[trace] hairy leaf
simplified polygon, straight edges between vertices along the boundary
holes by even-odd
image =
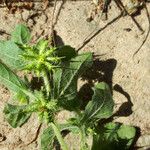
[[[41,54],[45,51],[48,46],[48,40],[45,40],[43,39],[39,41],[38,42],[36,45],[37,50],[38,49],[40,54]]]
[[[66,46],[62,46],[57,49],[56,53],[58,56],[59,57],[63,57],[62,61],[63,59],[63,61],[67,61],[76,56],[77,56],[77,54],[75,50],[75,49],[68,45],[64,45]]]
[[[44,130],[41,136],[41,150],[52,150],[53,148],[54,141],[55,139],[55,135],[53,129],[50,127],[48,127],[48,128]]]
[[[14,128],[22,126],[29,118],[31,114],[29,113],[24,112],[24,110],[25,106],[20,106],[8,104],[6,104],[6,105],[3,112],[4,112],[6,120],[7,120],[10,125]]]
[[[113,101],[109,87],[106,83],[102,82],[103,83],[98,83],[94,88],[94,95],[92,96],[92,100],[88,103],[86,107],[82,118],[81,121],[84,124],[89,123],[95,121],[97,121],[104,118],[108,118],[112,115],[114,103]]]
[[[34,97],[31,92],[27,91],[27,88],[25,84],[15,73],[10,70],[7,66],[0,62],[0,84],[2,84],[15,94],[19,94],[18,96],[19,98],[22,94],[22,96],[24,99],[26,95],[27,97],[27,95],[33,98]]]
[[[62,106],[66,108],[67,109],[71,110],[77,108],[75,107],[79,105],[79,102],[76,100],[75,99],[77,95],[77,80],[82,73],[89,67],[92,65],[92,54],[90,53],[87,53],[80,55],[73,58],[68,62],[63,63],[63,64],[62,68],[58,68],[54,73],[53,78],[54,76],[53,89],[53,95],[54,99],[58,99]]]
[[[21,24],[20,24],[16,26],[14,31],[12,32],[11,36],[11,40],[18,44],[25,44],[29,42],[31,34],[30,36],[30,34],[29,30],[25,25]]]
[[[5,62],[5,64],[13,69],[22,69],[24,65],[24,62],[22,61],[20,56],[19,56],[22,52],[22,51],[14,42],[10,41],[0,41],[0,59],[1,59],[4,64]]]
[[[111,150],[128,150],[130,147],[133,141],[136,134],[136,129],[133,127],[125,125],[122,125],[118,123],[108,123],[101,127],[100,126],[99,132],[95,135],[93,139],[93,143],[92,150],[106,150],[104,149]]]

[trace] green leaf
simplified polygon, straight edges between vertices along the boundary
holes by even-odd
[[[46,49],[48,45],[48,40],[45,40],[44,39],[40,40],[36,45],[36,47],[39,51],[41,55],[43,51],[44,52]]]
[[[108,123],[103,126],[100,127],[99,131],[95,136],[94,134],[92,150],[106,150],[104,149],[111,150],[128,150],[132,144],[136,134],[136,129],[133,127],[126,125],[122,125],[118,123],[114,123],[110,122],[112,123]]]
[[[133,127],[126,125],[122,125],[119,129],[117,133],[120,140],[120,141],[127,140],[129,141],[125,143],[127,143],[126,146],[128,149],[132,143],[136,133],[136,129]],[[122,144],[123,146],[123,143]]]
[[[6,86],[8,89],[17,93],[23,89],[26,89],[26,86],[20,78],[12,71],[5,65],[2,63],[0,63],[0,83]]]
[[[54,141],[55,139],[55,135],[53,130],[51,126],[49,127],[43,131],[42,135],[41,136],[41,150],[52,150],[53,148]]]
[[[75,99],[77,96],[77,81],[79,77],[86,69],[92,65],[92,54],[90,53],[84,53],[86,54],[82,54],[73,58],[68,62],[63,63],[62,68],[58,68],[54,73],[53,77],[53,95],[52,95],[54,99],[58,99],[60,103],[60,105],[67,109],[72,110],[76,108],[79,104],[78,99],[76,101]]]
[[[59,57],[65,57],[61,60],[66,61],[67,61],[76,56],[77,56],[77,54],[75,50],[75,49],[68,45],[64,45],[66,46],[62,46],[57,49],[56,53],[58,56]]]
[[[92,100],[88,103],[86,107],[82,118],[81,121],[84,125],[85,124],[95,121],[94,122],[104,118],[108,118],[112,115],[114,103],[112,97],[109,87],[106,83],[102,82],[100,83],[98,83],[94,88],[94,95],[92,96]]]
[[[16,26],[14,31],[12,32],[11,36],[11,40],[16,43],[19,44],[27,44],[29,41],[31,36],[30,33],[29,29],[24,25],[22,24],[20,24]]]
[[[80,132],[79,128],[77,126],[67,123],[65,124],[60,124],[59,127],[61,131],[63,131],[67,130],[73,133],[74,134],[76,134]]]
[[[54,146],[54,141],[56,140],[56,136],[52,127],[50,125],[48,128],[44,130],[41,136],[41,149],[44,150],[52,150]],[[79,128],[70,124],[59,124],[58,127],[61,132],[65,130],[68,130],[72,132],[73,133],[79,133]]]
[[[30,92],[27,90],[27,86],[25,84],[15,73],[10,70],[7,66],[0,62],[0,84],[2,84],[15,94],[19,94],[18,96],[19,98],[22,94],[22,98],[26,97],[25,96],[27,97],[27,95],[33,98],[34,98],[34,95]]]
[[[25,113],[24,110],[25,106],[20,106],[8,104],[6,104],[6,105],[3,112],[4,112],[6,120],[7,120],[10,125],[14,128],[22,126],[29,118],[31,114],[29,113]]]
[[[25,63],[23,61],[19,55],[23,52],[22,51],[14,42],[10,41],[0,41],[0,58],[4,64],[5,63],[8,66],[12,68],[13,69],[22,69]]]

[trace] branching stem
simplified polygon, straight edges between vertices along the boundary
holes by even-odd
[[[61,133],[59,129],[54,123],[50,123],[56,136],[58,141],[59,141],[59,143],[61,146],[62,150],[69,150],[67,146],[62,137]]]

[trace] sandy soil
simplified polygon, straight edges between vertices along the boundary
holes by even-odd
[[[138,146],[143,146],[150,148],[150,123],[150,46],[150,35],[138,53],[133,57],[134,54],[138,49],[146,38],[149,28],[149,24],[145,9],[142,10],[140,15],[136,16],[135,19],[144,31],[144,33],[141,32],[133,20],[130,16],[120,17],[120,11],[113,1],[108,14],[108,20],[102,21],[98,15],[91,23],[86,21],[92,6],[90,1],[69,1],[65,3],[59,1],[57,4],[56,14],[59,14],[54,18],[58,17],[55,23],[55,29],[57,33],[57,37],[56,42],[59,44],[65,44],[70,45],[81,51],[90,51],[97,55],[99,60],[95,61],[96,75],[91,76],[89,71],[88,80],[99,81],[104,80],[110,85],[113,91],[113,95],[116,105],[116,110],[119,110],[118,115],[115,119],[115,121],[136,126],[140,129],[141,135],[137,143]],[[8,38],[15,25],[19,23],[26,23],[31,30],[33,37],[32,41],[35,41],[36,39],[50,35],[51,30],[52,10],[52,5],[43,10],[43,3],[36,2],[34,8],[30,10],[23,10],[23,12],[17,12],[14,14],[8,13],[7,7],[0,7],[0,30],[7,32],[0,32],[0,40]],[[38,140],[30,145],[26,146],[34,137],[39,124],[36,120],[36,116],[32,116],[28,123],[21,128],[12,129],[5,120],[2,112],[5,102],[7,102],[9,98],[9,92],[5,89],[1,87],[0,94],[0,150],[39,150],[40,145]],[[150,14],[150,4],[146,5]]]

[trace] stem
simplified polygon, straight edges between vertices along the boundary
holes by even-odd
[[[81,146],[81,150],[86,150],[87,149],[86,142],[86,137],[84,128],[81,128],[80,131],[80,137],[81,141],[80,146]]]
[[[46,90],[47,96],[49,96],[50,90],[51,92],[49,81],[48,76],[46,72],[47,71],[43,71],[43,77],[44,83]]]
[[[61,135],[61,133],[57,126],[53,123],[50,123],[57,138],[57,139],[59,142],[61,146],[62,150],[69,150]]]

